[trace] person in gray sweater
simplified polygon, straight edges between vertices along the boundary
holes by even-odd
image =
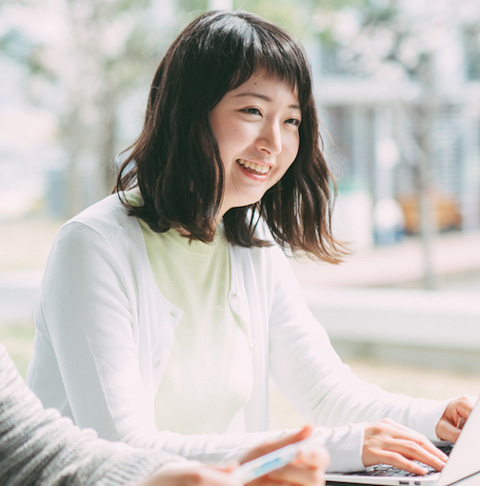
[[[43,408],[42,404],[24,382],[10,358],[4,346],[0,343],[0,485],[5,486],[135,486],[239,486],[240,482],[227,470],[194,462],[163,452],[137,449],[122,443],[115,443],[100,439],[93,430],[78,428],[67,418],[61,416],[57,410]],[[317,450],[300,458],[300,463],[289,465],[283,472],[282,482],[307,486],[318,486],[323,484],[323,472],[327,462],[326,456]],[[273,443],[263,444],[251,450],[248,459],[255,457],[302,438],[298,433]],[[268,484],[268,478],[261,478],[255,483],[259,486]]]

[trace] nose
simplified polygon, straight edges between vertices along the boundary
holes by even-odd
[[[262,128],[257,140],[257,148],[261,151],[266,153],[269,155],[276,155],[281,152],[282,148],[282,138],[281,129],[277,123],[271,122],[273,123],[265,123]]]

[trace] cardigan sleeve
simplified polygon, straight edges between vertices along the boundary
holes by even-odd
[[[35,318],[36,330],[33,356],[27,375],[27,383],[47,407],[56,407],[63,415],[70,416],[78,426],[93,428],[106,440],[124,440],[129,431],[128,424],[135,424],[136,430],[148,430],[151,425],[148,396],[140,371],[138,341],[133,323],[135,318],[130,288],[134,285],[127,280],[130,276],[120,264],[110,239],[84,224],[74,222],[66,225],[61,229],[52,247],[44,274]]]
[[[125,444],[107,442],[98,438],[93,430],[81,430],[53,409],[44,409],[40,402],[23,381],[9,357],[4,347],[0,344],[0,483],[12,486],[59,486],[67,483],[73,486],[114,486],[129,485],[145,479],[165,465],[187,463],[183,459],[163,453],[135,449]]]
[[[292,270],[286,257],[278,250],[273,267],[276,274],[270,325],[270,364],[272,377],[284,394],[304,416],[316,424],[333,427],[343,426],[353,423],[375,422],[387,417],[422,433],[432,440],[436,439],[435,428],[445,409],[448,402],[424,399],[416,399],[403,395],[386,392],[376,385],[368,383],[358,378],[346,364],[342,362],[332,346],[325,330],[310,312]],[[335,465],[337,451],[331,449],[332,461],[331,468]],[[357,444],[357,454],[361,452],[361,444]]]

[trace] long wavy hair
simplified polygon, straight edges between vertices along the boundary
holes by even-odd
[[[267,75],[289,83],[298,94],[302,117],[299,129],[300,142],[298,153],[293,163],[280,181],[267,191],[260,201],[245,207],[231,208],[223,217],[226,236],[231,244],[247,247],[270,245],[269,241],[258,236],[257,225],[262,220],[266,223],[274,240],[282,247],[333,263],[338,263],[345,252],[345,247],[332,236],[331,217],[336,188],[335,182],[322,153],[323,143],[320,137],[309,63],[299,43],[286,31],[266,20],[246,12],[211,11],[200,16],[190,23],[171,45],[159,64],[151,86],[143,129],[135,143],[125,151],[128,155],[120,168],[114,192],[120,193],[138,186],[145,202],[138,208],[121,197],[130,214],[143,219],[154,232],[164,232],[174,227],[193,238],[209,243],[213,239],[217,216],[224,193],[224,169],[216,142],[209,123],[209,113],[227,92],[240,86],[257,70],[265,70]]]

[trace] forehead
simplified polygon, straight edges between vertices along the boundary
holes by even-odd
[[[292,103],[299,104],[298,99],[298,88],[288,81],[281,78],[281,77],[270,74],[263,70],[260,70],[255,72],[245,81],[235,88],[227,92],[225,97],[234,98],[239,98],[249,96],[257,96],[270,99],[275,97],[279,97]]]

